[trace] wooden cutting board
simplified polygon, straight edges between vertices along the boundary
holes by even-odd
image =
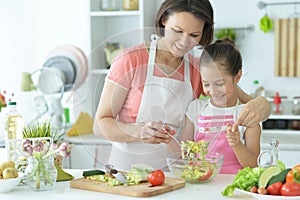
[[[300,58],[299,60],[300,52],[300,46],[299,48],[300,40],[300,33],[299,28],[300,22],[300,18],[289,18],[285,19],[276,19],[274,27],[275,29],[275,75],[283,77],[300,77]]]
[[[122,185],[118,186],[110,186],[106,185],[106,182],[105,182],[90,180],[83,178],[73,179],[70,183],[70,187],[80,189],[95,191],[101,192],[121,195],[125,196],[142,197],[148,197],[153,196],[171,191],[181,188],[185,186],[185,181],[182,179],[170,177],[166,177],[163,185],[152,187],[148,187],[151,185],[147,182],[144,182],[140,184],[136,185],[126,186]]]

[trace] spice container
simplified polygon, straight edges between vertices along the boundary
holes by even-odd
[[[299,115],[300,113],[300,96],[296,96],[298,97],[294,97],[293,100],[293,106],[292,113],[296,115]]]
[[[139,8],[139,0],[123,0],[123,9],[126,10],[138,10]]]
[[[291,123],[291,129],[294,130],[300,130],[300,120],[292,120]]]
[[[276,94],[273,100],[273,106],[274,104],[273,109],[273,113],[276,114],[282,114],[283,112],[283,108],[282,104],[281,97],[280,97],[278,92],[276,92]]]
[[[120,0],[101,0],[100,3],[100,9],[104,11],[115,11],[120,10]]]

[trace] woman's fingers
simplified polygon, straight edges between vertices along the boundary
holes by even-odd
[[[238,130],[237,129],[238,126],[252,127],[260,122],[260,116],[259,114],[254,111],[256,110],[251,110],[246,107],[245,106],[236,120],[232,128],[232,131]]]
[[[157,130],[161,130],[163,128],[163,124],[162,121],[156,121],[158,122],[154,121],[150,121],[152,122],[147,122],[146,125],[150,128]]]

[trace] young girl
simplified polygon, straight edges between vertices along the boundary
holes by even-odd
[[[182,140],[191,140],[198,141],[202,139],[209,141],[209,152],[217,152],[224,155],[224,163],[220,172],[234,174],[244,167],[253,167],[257,166],[257,158],[260,152],[260,139],[261,129],[258,123],[250,128],[240,127],[232,133],[232,125],[237,117],[243,106],[239,101],[236,91],[236,87],[242,75],[242,59],[240,54],[230,39],[227,38],[222,40],[218,40],[207,48],[201,55],[201,60],[200,71],[202,79],[202,84],[205,94],[210,98],[205,100],[195,99],[189,106],[186,115],[186,123]]]

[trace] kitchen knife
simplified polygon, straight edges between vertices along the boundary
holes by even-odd
[[[127,183],[127,179],[126,176],[114,168],[113,165],[109,164],[105,164],[105,167],[108,172],[112,175],[119,181],[123,184],[126,184]]]

